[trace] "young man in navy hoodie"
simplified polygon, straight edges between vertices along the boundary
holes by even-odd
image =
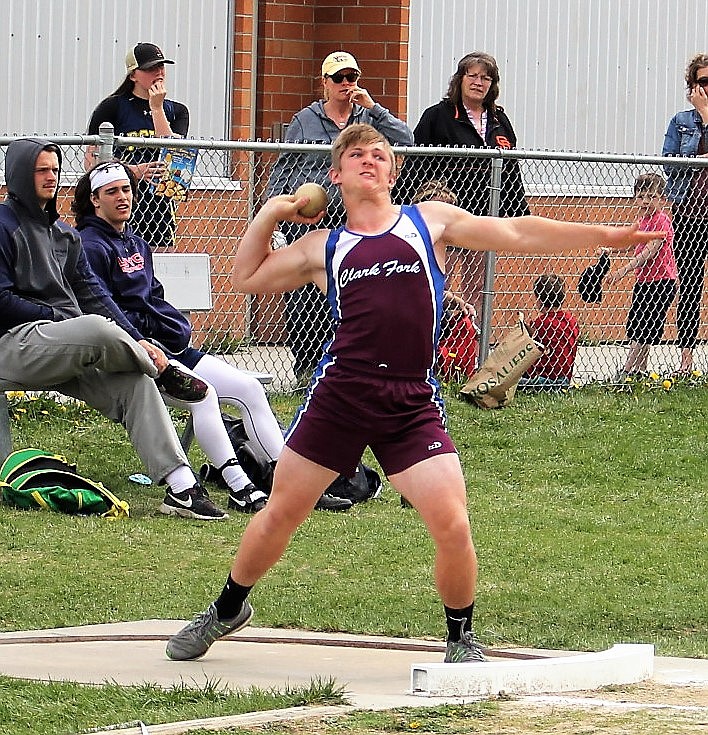
[[[220,404],[230,404],[240,412],[248,438],[258,446],[261,455],[274,465],[284,445],[283,434],[262,387],[256,378],[228,363],[191,345],[192,330],[188,319],[165,299],[164,288],[155,276],[151,245],[134,231],[129,223],[134,208],[137,185],[129,167],[121,161],[114,160],[98,164],[78,180],[71,206],[89,266],[124,315],[143,337],[163,349],[172,362],[179,364],[208,385],[210,390],[204,399],[186,405],[192,415],[195,437],[207,458],[217,469],[229,489],[228,508],[252,514],[265,506],[268,488],[257,488],[240,466],[222,418]],[[324,494],[318,502],[317,508],[329,510],[346,510],[352,506],[351,500]]]
[[[52,390],[82,400],[125,427],[133,445],[152,478],[168,486],[160,512],[211,521],[229,517],[209,500],[194,476],[159,391],[185,401],[203,399],[206,385],[169,365],[163,352],[142,338],[102,288],[88,266],[78,233],[58,218],[57,193],[61,167],[61,150],[47,139],[29,138],[12,141],[6,150],[5,169],[8,197],[0,206],[0,378],[5,388]]]

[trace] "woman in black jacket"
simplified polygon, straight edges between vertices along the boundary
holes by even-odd
[[[415,145],[483,147],[508,149],[516,147],[517,140],[513,127],[503,108],[495,103],[499,95],[499,71],[495,59],[486,53],[474,52],[463,57],[450,81],[446,98],[424,111],[414,131]],[[444,179],[457,197],[458,205],[477,215],[488,215],[490,160],[443,156],[430,158],[416,158],[417,175],[429,179]],[[500,216],[520,216],[530,214],[517,161],[506,160],[503,166]]]
[[[449,83],[447,94],[442,100],[424,111],[414,131],[415,144],[421,146],[438,146],[509,149],[516,147],[517,139],[512,125],[503,108],[495,103],[499,95],[499,70],[495,58],[488,54],[475,51],[463,57]],[[489,213],[490,160],[463,156],[416,156],[407,158],[397,189],[397,199],[409,201],[417,190],[431,180],[443,181],[455,195],[459,206],[476,215],[485,215]],[[503,164],[499,214],[505,217],[530,215],[518,161],[505,160]],[[457,253],[452,249],[449,253],[448,271],[454,267],[454,261],[463,258],[460,289],[463,300],[477,305],[483,282],[483,254]]]

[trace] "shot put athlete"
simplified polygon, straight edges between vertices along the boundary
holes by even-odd
[[[323,489],[340,473],[351,474],[365,446],[369,445],[393,486],[420,513],[435,545],[434,577],[444,608],[447,627],[446,663],[484,661],[483,651],[471,629],[478,567],[466,505],[466,491],[458,455],[446,428],[443,402],[433,372],[442,307],[445,245],[540,255],[603,245],[617,249],[658,237],[656,233],[642,233],[636,228],[567,223],[536,217],[502,219],[475,216],[451,204],[432,200],[411,206],[393,206],[390,194],[396,177],[393,151],[385,137],[369,125],[350,125],[337,138],[332,149],[331,182],[340,189],[346,209],[346,226],[333,230],[312,230],[286,248],[271,250],[272,233],[281,221],[315,223],[296,214],[305,201],[289,194],[270,198],[252,221],[235,255],[233,277],[234,288],[243,293],[275,293],[314,283],[326,294],[337,328],[318,365],[304,401],[288,431],[285,446],[276,469],[269,505],[250,520],[232,565],[230,575],[218,599],[168,641],[167,656],[174,660],[188,660],[203,656],[216,639],[247,625],[254,612],[247,597],[254,584],[279,560],[299,526],[306,520]]]

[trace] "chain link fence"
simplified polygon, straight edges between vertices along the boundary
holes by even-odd
[[[637,277],[651,280],[651,261],[638,274],[630,267],[625,277],[603,287],[601,300],[585,301],[577,290],[584,270],[598,263],[598,252],[590,251],[546,257],[477,253],[452,248],[448,250],[446,315],[439,375],[446,380],[462,380],[517,321],[521,311],[548,348],[543,369],[551,376],[570,376],[574,384],[621,379],[633,339],[645,329],[651,344],[646,370],[667,374],[679,367],[675,299],[672,293],[637,293]],[[199,148],[198,162],[186,200],[173,204],[176,223],[174,244],[162,242],[163,215],[140,223],[140,234],[150,242],[161,242],[156,252],[210,254],[212,310],[191,313],[193,344],[246,369],[270,372],[274,377],[270,390],[293,390],[306,380],[332,327],[324,298],[313,286],[289,294],[250,296],[234,293],[230,281],[233,255],[252,216],[269,191],[269,179],[276,161],[297,171],[316,162],[313,171],[328,169],[329,146],[264,142],[184,141],[151,139],[143,143],[155,149],[164,145]],[[530,213],[573,222],[627,224],[639,219],[644,202],[633,196],[636,178],[649,173],[665,178],[667,158],[631,156],[464,149],[396,148],[400,175],[392,196],[399,204],[424,195],[431,181],[450,190],[459,204],[478,214],[516,215]],[[101,145],[100,159],[110,158],[113,147],[136,141],[104,134],[102,138],[87,136],[53,138],[63,151],[63,170],[59,200],[62,216],[72,223],[69,207],[75,182],[82,173],[86,145]],[[700,323],[693,366],[705,371],[708,366],[708,325]],[[331,202],[322,227],[341,225],[343,213],[336,190],[330,190]],[[286,223],[274,237],[274,247],[285,247],[303,231]],[[705,171],[708,161],[676,158],[671,164],[683,172]],[[631,263],[632,251],[611,255],[612,271]],[[703,253],[694,256],[701,260],[699,288],[704,283]],[[705,293],[696,288],[699,307],[705,303]],[[12,138],[0,138],[4,172],[4,147]]]

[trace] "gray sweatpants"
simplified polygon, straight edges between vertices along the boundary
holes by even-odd
[[[59,322],[39,321],[16,327],[0,338],[0,390],[52,390],[81,400],[125,427],[135,449],[153,480],[160,481],[173,470],[189,463],[155,382],[157,370],[144,349],[121,328],[104,317],[96,315],[85,315]]]

